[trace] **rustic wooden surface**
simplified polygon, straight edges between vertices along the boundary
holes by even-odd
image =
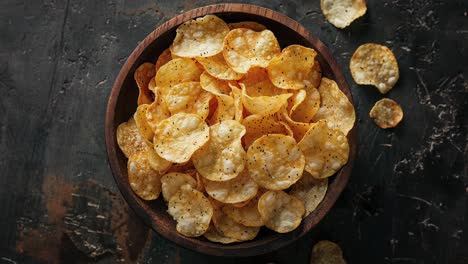
[[[218,1],[127,1],[119,0],[97,1],[62,0],[24,1],[2,0],[0,6],[0,263],[235,263],[237,259],[206,256],[183,249],[165,240],[144,226],[123,201],[111,175],[104,147],[104,113],[111,85],[120,68],[139,41],[157,26],[180,12]],[[333,209],[309,235],[293,244],[272,254],[242,260],[246,263],[308,263],[311,246],[318,240],[329,239],[340,244],[349,263],[400,263],[404,264],[443,263],[468,264],[468,177],[467,173],[468,55],[468,2],[464,0],[439,1],[413,0],[368,1],[368,13],[345,30],[338,30],[324,20],[317,1],[247,1],[273,9],[299,21],[323,41],[331,50],[343,67],[356,104],[359,140],[358,155],[349,185]],[[380,130],[368,117],[368,112],[375,101],[383,97],[374,88],[357,86],[352,80],[347,66],[351,55],[357,46],[366,42],[384,43],[393,50],[399,62],[401,74],[400,81],[387,96],[401,103],[405,112],[404,122],[394,130]]]

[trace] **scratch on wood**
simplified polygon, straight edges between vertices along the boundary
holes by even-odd
[[[418,201],[422,202],[428,205],[428,206],[432,206],[432,203],[424,199],[419,197],[406,195],[398,193],[396,194],[398,197],[402,197]]]

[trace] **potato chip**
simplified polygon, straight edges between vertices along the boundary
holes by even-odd
[[[286,93],[286,91],[275,86],[270,80],[267,73],[266,69],[256,67],[250,69],[246,75],[239,82],[244,84],[246,89],[246,93],[250,96],[273,96],[281,94]]]
[[[240,240],[221,235],[216,229],[213,224],[210,224],[210,225],[208,229],[203,235],[207,240],[224,244],[228,244],[236,242],[240,242]]]
[[[120,124],[117,129],[116,134],[117,142],[120,148],[124,154],[127,158],[134,154],[135,154],[146,149],[146,143],[144,139],[140,134],[136,125],[136,122],[132,116],[128,121]]]
[[[305,96],[303,101],[291,108],[290,114],[291,118],[297,122],[307,123],[311,122],[313,118],[319,109],[320,107],[321,98],[318,89],[311,87],[307,87],[303,90],[299,90],[305,92]]]
[[[172,60],[171,52],[169,48],[167,48],[160,54],[156,62],[155,66],[155,70],[156,72],[164,65],[171,60]]]
[[[235,71],[241,73],[247,73],[249,69],[256,66],[265,68],[274,56],[280,53],[280,46],[273,33],[267,29],[260,32],[256,32],[252,30],[244,28],[239,28],[231,31],[227,35],[224,40],[224,44],[223,55],[228,65]]]
[[[228,120],[216,124],[210,127],[210,139],[208,143],[194,153],[192,160],[198,172],[205,178],[212,181],[226,181],[234,178],[240,174],[244,169],[245,165],[245,156],[246,154],[242,146],[241,141],[242,136],[245,134],[245,126],[234,120]]]
[[[305,99],[307,95],[307,93],[304,88],[299,90],[291,90],[292,95],[293,94],[288,100],[288,108],[289,116],[293,115],[292,114],[296,109]]]
[[[309,174],[310,173],[305,172],[299,181],[294,184],[289,194],[297,198],[303,202],[305,206],[305,213],[304,217],[308,216],[311,212],[315,210],[320,203],[324,198],[327,191],[328,185],[328,179],[316,179]]]
[[[261,227],[250,227],[239,224],[229,217],[223,212],[221,208],[215,208],[212,220],[215,227],[219,234],[242,241],[252,240],[256,237]]]
[[[174,194],[176,194],[180,189],[183,185],[187,184],[191,186],[192,188],[196,189],[197,185],[196,181],[192,176],[188,174],[175,172],[164,174],[161,178],[162,193],[163,197],[166,202],[170,200]]]
[[[322,74],[322,72],[320,64],[316,59],[310,72],[303,81],[305,85],[306,89],[307,87],[311,87],[318,88],[321,82]]]
[[[298,144],[305,157],[306,162],[305,169],[308,172],[314,177],[319,179],[331,176],[341,168],[347,162],[349,153],[349,146],[347,138],[341,131],[336,129],[326,120],[320,120],[311,127]]]
[[[243,28],[250,29],[255,31],[260,32],[267,29],[265,26],[259,23],[252,21],[241,21],[243,22],[229,23],[228,25],[230,29],[231,30],[239,28]]]
[[[271,60],[267,68],[268,74],[272,83],[276,86],[283,89],[301,89],[305,87],[305,83],[304,81],[311,71],[314,64],[314,61],[317,54],[316,50],[299,45],[291,45],[282,50],[280,55]]]
[[[203,120],[208,116],[209,112],[210,101],[212,100],[213,96],[212,94],[202,89],[199,82],[184,82],[170,87],[166,86],[161,88],[162,97],[172,115],[179,113],[189,113],[198,114]]]
[[[170,48],[175,55],[182,57],[211,57],[223,51],[223,41],[225,37],[229,32],[229,28],[223,20],[214,15],[206,15],[206,16],[188,21],[178,27],[176,31],[177,33],[173,43]]]
[[[171,58],[174,59],[183,58],[175,54],[171,51]]]
[[[161,176],[158,172],[154,171],[151,167],[148,160],[148,155],[147,151],[141,151],[131,155],[128,160],[127,167],[128,175],[128,179],[131,189],[141,198],[145,200],[153,200],[157,199],[161,191],[161,184],[160,180]]]
[[[232,86],[231,85],[232,93],[231,91],[232,96],[234,99],[234,107],[235,111],[234,120],[239,121],[237,122],[242,122],[244,117],[244,108],[242,102],[242,92],[239,88]]]
[[[203,71],[203,70],[199,68],[194,60],[186,58],[180,58],[178,59],[174,59],[170,61],[161,67],[156,74],[155,81],[156,79],[156,86],[160,88],[165,87],[171,88],[175,85],[185,82],[198,82]]]
[[[226,80],[238,80],[243,77],[243,74],[236,72],[228,66],[222,54],[222,53],[209,57],[197,57],[196,59],[204,68],[209,74],[219,79]]]
[[[299,226],[305,211],[303,202],[296,198],[282,191],[268,191],[261,196],[258,202],[258,209],[263,221],[268,228],[280,233],[290,232]]]
[[[148,161],[152,169],[162,174],[169,170],[172,165],[172,162],[166,160],[159,156],[154,149],[152,144],[151,144],[147,142],[148,148],[147,146],[146,152],[147,150]]]
[[[162,158],[175,163],[182,163],[188,161],[194,152],[203,146],[209,139],[210,133],[209,128],[200,116],[194,114],[178,113],[162,121],[157,125],[153,141],[155,150]]]
[[[328,120],[331,125],[340,130],[346,135],[353,128],[355,120],[355,113],[354,108],[347,97],[338,87],[335,81],[329,79],[324,77],[321,82],[319,89],[321,97],[321,105],[317,113],[313,116],[313,120],[316,121],[323,119]]]
[[[235,114],[234,99],[230,96],[222,94],[216,96],[217,102],[217,108],[214,113],[209,122],[211,126],[212,125],[226,120],[233,120]]]
[[[148,89],[153,92],[153,95],[156,96],[157,90],[158,90],[156,86],[155,78],[151,78],[150,82],[148,84]]]
[[[350,25],[353,21],[365,14],[367,9],[365,0],[321,0],[320,4],[322,12],[328,21],[336,27],[341,29],[346,27]]]
[[[172,196],[168,204],[168,213],[176,220],[177,224],[176,228],[178,232],[185,236],[192,237],[200,236],[206,232],[210,224],[213,213],[213,209],[209,200],[200,192],[191,187],[188,183],[180,187],[179,191]]]
[[[343,254],[341,249],[337,244],[330,241],[323,240],[325,241],[321,241],[314,245],[311,256],[311,264],[347,264],[343,257]]]
[[[153,96],[151,92],[148,88],[148,85],[150,81],[155,75],[156,74],[154,65],[150,63],[144,63],[138,67],[135,71],[134,74],[134,78],[137,84],[139,91],[139,95],[137,101],[138,105],[145,104],[150,104],[153,100]]]
[[[399,124],[403,117],[403,111],[401,107],[398,103],[391,99],[383,98],[377,102],[372,108],[369,114],[372,119],[374,119],[375,123],[380,127],[385,129],[387,128],[391,128],[395,127]]]
[[[215,95],[223,94],[225,95],[229,95],[231,91],[229,84],[233,85],[235,83],[229,81],[221,80],[217,79],[206,72],[203,72],[200,77],[200,84],[202,88],[206,91],[210,92]]]
[[[279,111],[278,115],[279,119],[286,123],[292,131],[293,132],[293,136],[297,142],[301,141],[303,137],[310,128],[312,125],[311,123],[297,122],[291,119],[289,115],[288,114],[286,109],[283,109]]]
[[[154,132],[159,122],[169,117],[170,117],[170,113],[168,109],[166,104],[159,93],[156,93],[155,100],[152,104],[147,107],[145,115],[147,124],[151,129]]]
[[[190,174],[193,175],[189,172],[194,171],[196,171],[194,166],[192,160],[189,160],[189,161],[181,163],[174,163],[171,167],[167,172],[168,173],[173,172],[177,172]]]
[[[269,134],[261,137],[253,142],[248,149],[247,154],[247,166],[253,180],[262,187],[272,190],[280,190],[288,188],[297,181],[299,180],[303,172],[305,161],[304,157],[293,138],[289,136],[277,134]]]
[[[208,195],[217,200],[224,203],[237,203],[241,202],[246,201],[252,198],[256,195],[258,190],[258,186],[251,178],[248,171],[244,170],[244,171],[234,178],[226,181],[211,181],[204,178],[203,183],[206,191]]]
[[[288,99],[293,95],[290,93],[272,96],[260,96],[252,97],[247,95],[245,85],[241,83],[242,91],[242,103],[245,108],[252,114],[266,115],[270,115],[275,113],[279,111],[283,106],[287,105]]]
[[[146,118],[146,112],[150,105],[146,104],[143,104],[139,105],[136,111],[133,116],[140,135],[147,140],[152,141],[154,134],[152,129],[149,125]]]
[[[399,69],[397,61],[392,51],[388,47],[381,45],[372,43],[368,43],[360,46],[354,53],[350,61],[350,69],[352,76],[356,83],[364,85],[373,85],[383,94],[384,94],[391,90],[398,80],[399,78]]]
[[[235,206],[231,204],[224,205],[222,209],[225,214],[236,222],[245,226],[255,226],[259,227],[265,225],[258,210],[258,201],[261,196],[257,194],[254,198],[249,200],[244,206],[240,207]]]
[[[254,141],[264,135],[271,134],[276,134],[291,135],[284,123],[278,121],[275,115],[264,116],[258,115],[250,115],[245,118],[242,123],[246,129],[246,133],[243,138],[245,147],[249,147]]]

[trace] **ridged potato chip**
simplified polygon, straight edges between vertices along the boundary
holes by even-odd
[[[231,30],[239,28],[245,28],[250,29],[255,31],[260,32],[267,29],[265,26],[259,23],[252,21],[241,21],[243,22],[229,23],[228,25],[230,29]]]
[[[293,185],[289,194],[297,198],[303,202],[305,206],[305,213],[304,217],[308,216],[311,212],[315,210],[325,196],[328,186],[328,179],[316,179],[309,174],[310,173],[305,172],[299,181]]]
[[[229,238],[231,237],[224,236],[217,231],[213,224],[210,224],[210,225],[207,231],[205,232],[203,236],[208,240],[214,242],[216,242],[224,244],[228,244],[236,242],[240,242],[240,240],[233,238]]]
[[[286,109],[283,109],[278,113],[279,119],[286,123],[292,131],[293,133],[293,137],[295,138],[296,142],[300,142],[312,125],[311,123],[298,122],[291,119]]]
[[[224,40],[224,44],[223,55],[228,65],[235,71],[241,73],[247,73],[251,67],[260,67],[265,68],[273,57],[280,53],[280,46],[272,31],[266,30],[259,32],[244,28],[239,28],[230,31],[226,36]]]
[[[245,118],[242,122],[246,129],[246,133],[243,138],[245,147],[247,148],[257,139],[264,135],[271,134],[276,134],[291,135],[284,123],[278,121],[275,115],[264,116],[258,115],[250,115]]]
[[[348,26],[355,20],[365,14],[367,9],[365,0],[321,0],[320,4],[322,12],[328,21],[336,27],[339,28],[344,28]]]
[[[127,158],[134,154],[135,154],[146,149],[146,143],[144,139],[140,134],[136,125],[136,122],[132,116],[128,121],[120,124],[117,129],[116,134],[117,142],[120,148],[124,154]]]
[[[223,20],[214,15],[206,15],[206,16],[187,21],[178,27],[176,31],[177,33],[175,38],[170,48],[175,55],[182,57],[211,57],[223,51],[223,41],[225,37],[229,32],[229,27]]]
[[[261,137],[253,142],[248,149],[247,154],[247,166],[251,176],[254,181],[261,186],[267,189],[274,190],[280,190],[287,189],[301,178],[303,172],[305,161],[304,157],[293,138],[289,136],[277,134],[269,134]]]
[[[236,222],[245,226],[253,226],[260,227],[264,225],[264,223],[258,210],[258,201],[262,194],[257,193],[255,197],[249,200],[244,206],[240,207],[230,204],[223,206],[222,209],[225,214]]]
[[[347,264],[343,257],[343,253],[340,247],[336,243],[329,241],[323,240],[314,245],[311,256],[311,264]]]
[[[152,141],[154,135],[153,131],[146,118],[147,109],[148,109],[150,105],[146,104],[143,104],[139,105],[136,111],[133,116],[140,135],[147,140]]]
[[[161,176],[158,172],[154,171],[151,167],[148,160],[148,155],[147,151],[141,151],[131,155],[128,160],[127,166],[128,178],[131,189],[141,198],[145,200],[153,200],[157,199],[161,191],[161,184],[160,180]]]
[[[349,154],[349,146],[347,138],[341,131],[336,129],[326,120],[320,120],[311,127],[298,144],[298,145],[305,157],[305,170],[310,173],[314,177],[320,179],[331,176],[341,168],[347,162]]]
[[[161,178],[162,193],[163,197],[166,202],[170,200],[174,194],[175,194],[180,190],[183,185],[187,184],[191,186],[192,188],[196,189],[197,185],[196,181],[192,176],[188,174],[175,172],[164,174]]]
[[[403,111],[401,107],[398,103],[391,99],[383,98],[377,102],[372,108],[369,114],[370,116],[380,128],[391,128],[395,127],[399,124],[403,117]]]
[[[171,52],[169,48],[167,48],[160,54],[156,62],[155,66],[155,70],[156,72],[164,65],[171,60],[172,60]]]
[[[154,65],[150,63],[144,63],[138,67],[135,71],[134,74],[134,78],[137,84],[139,91],[139,95],[137,100],[137,104],[139,105],[144,104],[149,104],[153,101],[153,97],[152,92],[148,89],[148,85],[150,81],[155,75],[156,74],[155,69],[155,65]]]
[[[185,236],[192,237],[202,236],[207,230],[210,224],[213,214],[213,208],[209,200],[200,192],[191,187],[189,184],[181,186],[180,190],[171,197],[168,204],[168,213],[176,220],[177,224],[176,228],[178,232]]]
[[[236,222],[225,214],[220,207],[214,209],[214,212],[212,220],[214,225],[216,229],[221,235],[236,239],[240,241],[245,241],[254,239],[257,235],[261,227],[250,227],[242,225]]]
[[[242,78],[243,74],[235,72],[234,70],[230,68],[223,57],[222,53],[209,57],[197,57],[196,59],[204,68],[209,74],[219,79],[226,80],[238,80]]]
[[[194,153],[192,159],[195,167],[200,174],[205,178],[212,181],[226,181],[234,178],[240,174],[244,169],[245,165],[245,151],[242,146],[241,139],[245,132],[245,126],[234,120],[228,120],[216,124],[210,127],[210,135],[208,143]]]
[[[146,150],[147,150],[148,161],[152,169],[162,174],[169,170],[172,165],[172,162],[166,160],[159,156],[154,149],[152,144],[151,144],[147,142],[148,146]]]
[[[210,130],[209,128],[200,116],[194,114],[178,113],[158,123],[153,141],[155,150],[162,158],[175,163],[182,163],[190,160],[193,153],[204,145],[209,140]]]
[[[157,92],[155,95],[155,101],[147,107],[145,115],[147,123],[153,132],[153,133],[157,126],[159,122],[160,122],[165,119],[170,117],[170,113],[168,109],[166,104],[162,98],[162,96]]]
[[[387,47],[382,45],[371,43],[360,45],[354,53],[350,61],[350,69],[352,76],[356,83],[363,85],[373,85],[383,94],[384,94],[391,90],[398,80],[399,78],[399,69],[397,61],[392,51]]]
[[[263,221],[268,228],[280,233],[290,232],[299,226],[302,220],[305,210],[303,202],[296,198],[282,191],[268,191],[261,196],[258,202],[258,209]]]
[[[313,117],[313,120],[316,121],[324,119],[328,120],[330,124],[341,131],[346,135],[353,128],[355,121],[355,111],[353,106],[350,102],[346,95],[339,89],[335,81],[329,79],[324,77],[322,80],[318,90],[321,96],[321,106]]]
[[[267,67],[268,75],[272,83],[276,86],[283,89],[301,89],[305,87],[305,81],[312,69],[317,52],[313,49],[298,45],[291,45],[285,48],[284,48],[280,55],[271,60]]]
[[[290,93],[272,96],[262,96],[250,97],[246,92],[245,84],[239,83],[242,88],[242,103],[245,108],[252,114],[266,115],[270,115],[275,113],[279,111],[283,106],[287,105],[288,99],[293,95]]]
[[[206,119],[209,113],[210,108],[209,108],[211,99],[212,100],[213,96],[212,94],[202,89],[199,82],[185,82],[169,87],[161,87],[161,91],[162,97],[172,115],[179,113],[189,113],[198,114],[202,119]]]
[[[211,181],[204,178],[202,180],[206,191],[208,195],[217,200],[224,203],[238,203],[246,201],[252,198],[256,195],[258,190],[258,186],[251,178],[248,171],[244,170],[244,171],[234,178],[226,181]]]
[[[266,69],[256,67],[250,69],[246,75],[239,82],[245,85],[247,95],[255,97],[258,96],[274,96],[288,92],[283,89],[278,88],[271,82],[268,76]]]
[[[172,88],[175,85],[185,82],[200,82],[200,75],[202,74],[203,70],[199,68],[194,60],[186,58],[180,58],[178,59],[174,59],[170,61],[161,67],[156,74],[155,80],[156,82],[156,86],[161,89],[164,87]]]

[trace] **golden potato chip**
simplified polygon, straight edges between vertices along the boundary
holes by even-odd
[[[116,134],[117,142],[120,148],[124,154],[127,158],[134,154],[135,154],[146,149],[146,143],[144,139],[140,134],[136,125],[136,122],[132,116],[128,121],[120,124],[117,129]]]
[[[152,169],[162,174],[169,170],[172,165],[172,162],[166,160],[159,156],[154,149],[152,144],[147,142],[148,147],[146,148],[147,153],[148,161]]]
[[[148,85],[150,81],[155,75],[156,74],[154,65],[150,63],[144,63],[138,67],[135,71],[134,74],[134,78],[137,84],[139,90],[139,94],[138,99],[137,101],[138,105],[145,104],[149,104],[153,101],[153,97],[152,92],[148,89]]]
[[[193,160],[189,160],[189,161],[181,163],[175,163],[167,172],[167,173],[174,172],[186,173],[192,175],[191,171],[196,171],[192,161]]]
[[[246,129],[246,133],[243,138],[245,147],[249,147],[254,141],[264,135],[271,134],[276,134],[291,135],[284,123],[278,121],[275,115],[264,116],[258,115],[250,115],[245,118],[242,123]]]
[[[217,108],[214,113],[209,122],[211,125],[227,120],[233,120],[235,114],[234,99],[230,96],[222,94],[216,96],[217,102]]]
[[[243,22],[229,23],[228,25],[230,29],[231,30],[239,28],[243,28],[250,29],[255,31],[260,32],[267,29],[265,26],[259,23],[252,21],[241,21]]]
[[[223,212],[221,208],[215,208],[214,211],[212,220],[215,228],[222,236],[226,236],[232,238],[242,241],[252,240],[256,237],[261,227],[250,227],[239,224],[229,217]]]
[[[167,48],[160,54],[156,62],[155,66],[155,70],[156,72],[164,65],[171,60],[172,60],[171,52],[169,48]]]
[[[276,86],[283,89],[303,89],[308,81],[304,82],[312,69],[317,52],[313,49],[298,45],[291,45],[282,50],[280,55],[272,59],[267,67],[268,75],[272,83]]]
[[[355,113],[354,108],[347,97],[338,87],[335,81],[329,79],[324,77],[321,82],[319,89],[321,97],[321,105],[319,109],[313,117],[313,120],[316,121],[324,119],[328,120],[330,124],[341,131],[346,135],[353,128],[355,120]]]
[[[266,115],[270,115],[275,113],[279,111],[283,106],[287,105],[288,99],[293,95],[290,93],[272,96],[260,96],[252,97],[247,95],[245,85],[241,83],[242,91],[242,103],[245,108],[252,114]]]
[[[247,154],[247,166],[251,176],[254,181],[261,186],[267,189],[274,190],[280,190],[288,188],[302,177],[305,161],[304,157],[293,138],[289,136],[277,134],[269,134],[261,137],[253,142],[248,149]]]
[[[313,118],[319,109],[320,107],[320,94],[317,88],[311,87],[307,87],[303,90],[299,90],[305,92],[304,100],[291,109],[290,114],[291,119],[297,122],[307,123],[311,122]]]
[[[162,194],[165,201],[169,201],[172,197],[172,196],[178,192],[183,185],[187,184],[191,186],[192,188],[196,189],[197,185],[196,181],[192,176],[188,174],[175,172],[164,174],[161,178]]]
[[[289,115],[288,114],[286,109],[283,109],[279,111],[278,115],[279,119],[286,123],[292,131],[293,132],[293,136],[297,142],[301,141],[306,132],[309,130],[312,125],[311,123],[297,122],[291,119]]]
[[[148,84],[148,88],[152,93],[153,91],[153,95],[156,96],[157,90],[158,90],[156,86],[155,78],[151,78],[150,82]]]
[[[225,37],[229,32],[229,28],[223,20],[214,15],[206,15],[206,16],[188,21],[179,26],[176,31],[177,33],[173,43],[170,48],[175,55],[182,57],[211,57],[223,51],[223,41]]]
[[[175,85],[185,82],[198,82],[203,71],[203,70],[199,68],[194,60],[186,58],[181,58],[177,59],[173,59],[161,67],[156,74],[155,80],[156,82],[156,86],[162,89],[162,87],[167,87],[171,88]]]
[[[169,87],[161,87],[161,91],[162,97],[172,115],[179,113],[189,113],[198,114],[202,119],[206,119],[209,113],[209,108],[211,99],[214,98],[212,94],[202,89],[199,82],[185,82]]]
[[[209,139],[210,133],[209,128],[200,116],[194,114],[178,113],[158,123],[153,141],[155,150],[162,158],[175,163],[182,163],[188,161],[194,152],[203,146]]]
[[[265,68],[274,56],[280,53],[280,47],[278,42],[273,33],[267,29],[260,32],[256,32],[252,30],[244,28],[239,28],[230,31],[226,36],[224,40],[224,44],[223,55],[228,65],[235,71],[241,73],[247,73],[250,68],[258,66],[259,67]]]
[[[251,178],[247,170],[245,170],[236,177],[232,179],[225,181],[211,181],[204,178],[203,181],[204,187],[208,195],[217,200],[224,203],[237,203],[241,202],[246,201],[252,198],[256,195],[258,190],[258,186]]]
[[[229,84],[233,85],[233,82],[222,80],[217,79],[206,72],[203,72],[200,77],[200,84],[202,88],[206,91],[210,92],[215,95],[223,94],[228,96],[231,91]]]
[[[204,68],[209,74],[219,79],[226,80],[238,80],[243,77],[243,74],[236,72],[228,66],[222,54],[222,53],[209,57],[197,57],[196,59]]]
[[[161,191],[161,184],[160,180],[161,176],[158,172],[154,171],[151,167],[148,160],[148,155],[147,151],[140,151],[140,152],[133,154],[129,157],[127,165],[128,177],[129,183],[132,190],[141,198],[145,200],[153,200],[157,199]]]
[[[296,198],[282,191],[268,191],[261,196],[258,202],[258,209],[263,221],[268,228],[280,233],[284,233],[292,231],[300,225],[302,218],[305,212],[305,210],[303,202]]]
[[[236,222],[245,226],[255,226],[259,227],[265,225],[258,210],[258,201],[261,196],[257,194],[253,199],[248,200],[246,204],[242,207],[238,207],[232,204],[225,205],[222,209],[225,214],[229,217]]]
[[[150,105],[146,104],[143,104],[139,105],[135,113],[134,114],[134,119],[139,132],[141,136],[147,140],[152,141],[154,134],[152,129],[149,125],[146,118],[146,112]]]
[[[242,93],[241,89],[237,88],[238,87],[231,86],[232,92],[231,91],[232,96],[234,99],[234,107],[235,111],[234,120],[238,121],[239,122],[243,122],[244,114],[243,112],[244,108],[242,102]]]
[[[311,212],[315,210],[320,203],[324,198],[327,191],[328,185],[328,179],[316,179],[309,174],[310,173],[305,172],[299,181],[293,185],[289,194],[297,198],[303,202],[305,206],[305,213],[304,217],[308,216]]]
[[[244,169],[245,165],[245,152],[240,141],[245,132],[245,126],[234,120],[228,120],[216,124],[210,127],[210,134],[208,143],[195,152],[192,158],[195,167],[200,174],[205,178],[212,181],[226,181],[234,178],[240,174]]]
[[[171,51],[171,58],[174,59],[183,58],[175,54]]]
[[[145,115],[147,124],[152,129],[153,133],[156,128],[158,123],[163,120],[169,117],[170,117],[170,113],[168,109],[166,104],[159,93],[155,93],[155,100],[152,104],[147,107]]]
[[[291,94],[292,93],[293,94],[288,100],[288,108],[289,116],[293,115],[292,114],[296,109],[305,99],[307,95],[307,93],[304,88],[299,90],[292,90]]]
[[[320,84],[322,76],[322,72],[320,64],[316,59],[310,72],[306,77],[303,82],[304,82],[306,88],[309,87],[311,87],[318,88]]]
[[[270,80],[267,73],[266,69],[256,67],[250,69],[246,75],[239,82],[245,85],[247,95],[252,96],[274,96],[288,92],[275,86]]]
[[[177,223],[176,230],[184,236],[193,237],[200,236],[206,232],[210,224],[213,214],[213,208],[209,200],[200,192],[191,187],[188,183],[180,187],[179,191],[172,196],[168,204],[168,212],[174,219]]]
[[[311,127],[298,144],[298,145],[305,157],[305,170],[311,174],[314,177],[319,179],[331,176],[341,168],[347,162],[349,153],[349,146],[347,138],[341,131],[336,129],[326,120],[320,120]]]
[[[350,69],[352,76],[356,83],[364,85],[373,85],[383,94],[384,94],[391,90],[398,80],[399,78],[399,69],[397,61],[392,51],[387,47],[382,45],[371,43],[360,45],[354,53],[350,61]]]
[[[341,249],[337,244],[330,241],[323,240],[325,241],[321,241],[314,245],[311,256],[311,264],[347,264],[343,257],[343,254]]]
[[[385,129],[387,128],[391,128],[395,127],[399,124],[403,117],[403,111],[401,107],[398,103],[391,99],[383,98],[377,102],[372,108],[369,114],[370,116],[375,122],[378,126]]]
[[[344,28],[348,26],[355,20],[365,14],[367,9],[365,0],[321,0],[320,4],[322,12],[328,21],[336,27],[339,28]]]
[[[240,240],[221,235],[216,229],[213,224],[210,224],[209,228],[208,229],[204,234],[204,236],[207,240],[224,244],[228,244],[236,242],[240,242]]]

